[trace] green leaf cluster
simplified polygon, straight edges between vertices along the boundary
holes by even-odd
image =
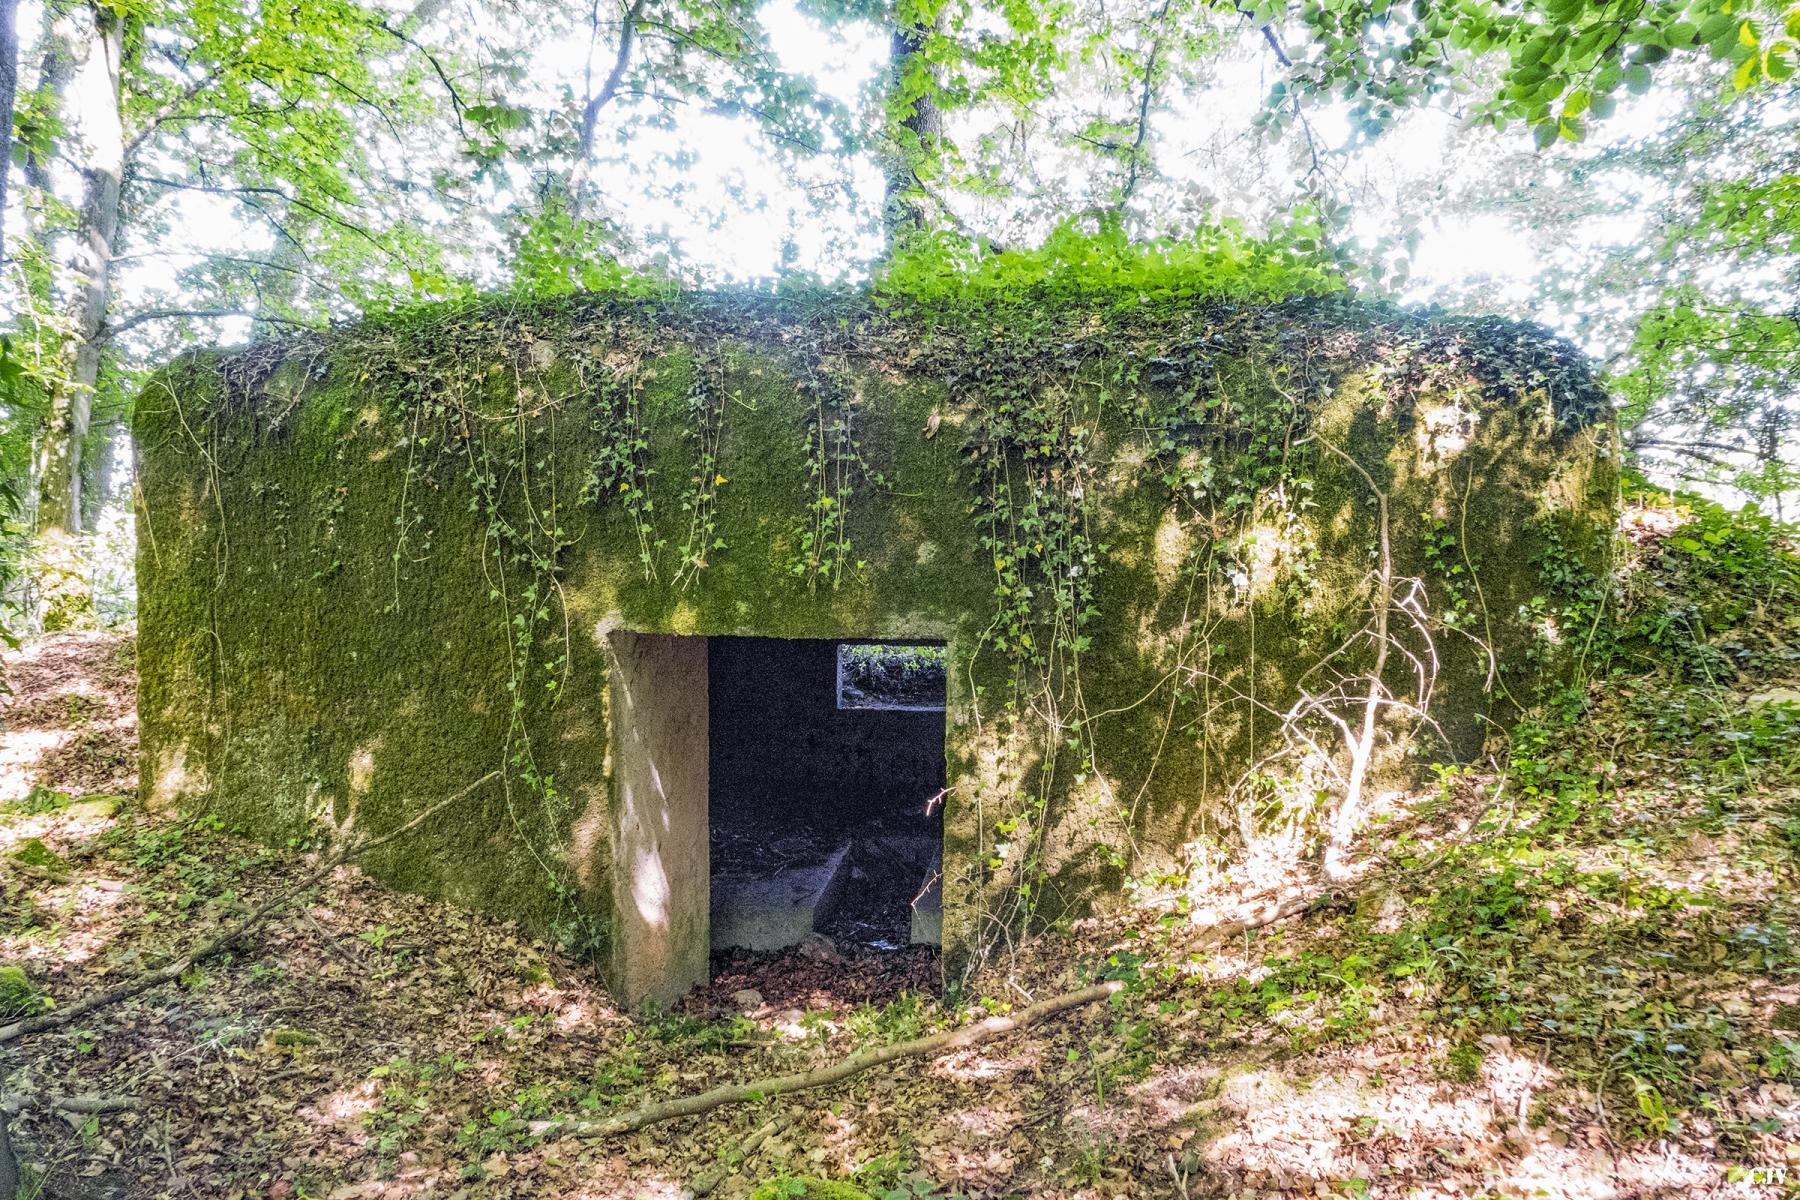
[[[898,251],[878,274],[876,299],[886,307],[928,314],[974,311],[995,303],[1081,303],[1127,306],[1165,300],[1225,299],[1251,301],[1326,294],[1344,289],[1344,278],[1310,213],[1300,213],[1256,238],[1240,222],[1228,219],[1199,226],[1187,237],[1134,240],[1115,222],[1090,223],[1072,218],[1057,225],[1040,247],[994,251],[971,239],[946,232],[919,235]]]

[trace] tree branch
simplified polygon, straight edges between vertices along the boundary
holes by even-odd
[[[584,108],[581,130],[580,151],[584,165],[591,155],[600,112],[617,95],[628,67],[636,35],[637,25],[645,6],[645,0],[633,0],[625,12],[613,65],[598,92],[590,96]]]
[[[138,326],[160,320],[183,318],[211,318],[248,317],[268,323],[315,330],[321,328],[316,323],[270,316],[248,309],[156,309],[135,314],[121,321],[107,324],[98,333],[97,340],[104,341],[114,338]]]
[[[176,110],[196,97],[215,82],[224,69],[223,65],[193,83],[158,109],[135,134],[128,139],[125,146],[125,157],[129,160],[142,145],[146,139],[165,123],[175,117]],[[200,119],[198,116],[187,119]]]
[[[460,134],[467,135],[463,121],[463,113],[466,105],[458,90],[437,57],[402,29],[397,29],[379,20],[375,26],[413,49],[426,59],[444,87],[452,103]]]
[[[279,198],[291,206],[312,214],[366,240],[391,258],[395,256],[391,250],[365,228],[339,217],[325,209],[297,197],[278,187],[250,185],[232,186],[187,182],[151,176],[135,176],[136,181],[172,189],[238,197],[269,195]]]
[[[1279,64],[1285,68],[1291,68],[1293,64],[1290,58],[1286,53],[1270,23],[1262,23],[1259,28],[1262,35],[1273,51]]]
[[[1162,26],[1170,10],[1173,0],[1166,0],[1154,18],[1157,30],[1151,42],[1144,67],[1144,78],[1138,104],[1136,136],[1130,147],[1127,179],[1122,189],[1116,210],[1122,213],[1135,191],[1141,177],[1144,160],[1143,152],[1149,133],[1149,115],[1156,88],[1158,59],[1161,51],[1163,36]]]
[[[570,1118],[533,1122],[530,1132],[541,1137],[603,1137],[628,1132],[682,1117],[697,1115],[728,1104],[754,1102],[776,1095],[828,1086],[878,1066],[916,1058],[933,1058],[1113,997],[1129,985],[1123,980],[1110,980],[1047,998],[1012,1015],[996,1015],[954,1030],[864,1051],[815,1070],[715,1088],[703,1093],[663,1101],[600,1119]],[[1225,922],[1205,932],[1183,952],[1234,938],[1247,930],[1312,911],[1325,900],[1325,896],[1309,895],[1247,911],[1237,920]]]
[[[741,1142],[720,1155],[720,1162],[697,1178],[692,1185],[683,1191],[683,1200],[699,1200],[714,1191],[738,1166],[747,1162],[768,1138],[778,1133],[793,1122],[792,1115],[779,1114],[761,1126]]]

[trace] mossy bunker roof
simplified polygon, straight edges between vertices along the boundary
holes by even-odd
[[[883,314],[855,295],[814,303],[693,295],[672,301],[475,306],[185,358],[153,379],[138,400],[141,707],[145,800],[204,807],[266,838],[335,827],[390,829],[482,781],[364,864],[391,884],[516,917],[593,949],[625,996],[668,997],[705,970],[705,750],[705,656],[692,646],[709,636],[943,641],[947,654],[942,935],[949,967],[978,955],[995,928],[1117,897],[1126,878],[1169,874],[1240,843],[1287,806],[1279,780],[1334,779],[1327,731],[1376,661],[1383,660],[1381,768],[1397,779],[1417,762],[1470,755],[1557,673],[1561,592],[1603,566],[1615,482],[1607,401],[1577,352],[1537,327],[1490,319],[1444,319],[1340,300],[1258,306],[1168,302],[1119,309],[1015,303],[932,320]],[[1377,660],[1369,630],[1386,595],[1395,654]]]

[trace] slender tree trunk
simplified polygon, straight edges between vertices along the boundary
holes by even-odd
[[[39,64],[37,86],[43,107],[48,111],[59,113],[63,111],[67,89],[78,66],[74,56],[79,38],[69,16],[52,14],[46,23],[45,44]],[[27,147],[21,167],[23,182],[40,191],[49,192],[51,185],[48,174],[48,165],[33,148]]]
[[[942,137],[942,115],[937,103],[932,69],[925,57],[926,45],[935,27],[901,20],[891,35],[883,223],[890,247],[905,234],[924,227],[928,215],[919,188],[921,172],[937,159]]]
[[[631,0],[623,9],[619,34],[610,68],[596,91],[593,85],[594,64],[590,55],[586,73],[586,91],[577,157],[566,185],[570,215],[578,220],[587,217],[594,164],[593,155],[602,111],[617,95],[629,68],[634,50],[638,22],[644,11],[646,0]],[[599,7],[594,10],[596,25],[592,35],[597,38]]]
[[[15,1154],[11,1145],[8,1124],[9,1118],[3,1105],[0,1105],[0,1200],[13,1200],[18,1195],[21,1181],[19,1167]]]
[[[12,157],[13,115],[17,86],[17,54],[18,50],[17,19],[18,0],[0,0],[0,262],[5,258],[5,216],[8,191],[7,186]]]
[[[97,7],[84,14],[91,25],[68,36],[85,39],[76,56],[84,60],[71,92],[72,108],[85,149],[82,198],[69,266],[65,338],[61,367],[50,401],[38,457],[37,531],[38,583],[42,621],[46,629],[66,628],[86,622],[93,606],[79,537],[82,527],[82,458],[101,361],[100,334],[108,311],[114,237],[117,232],[125,143],[120,108],[121,28],[115,13]],[[81,20],[73,13],[64,22]]]
[[[83,456],[84,478],[81,490],[82,526],[87,531],[96,528],[113,487],[118,444],[123,428],[121,413],[114,409],[97,416],[90,431]]]

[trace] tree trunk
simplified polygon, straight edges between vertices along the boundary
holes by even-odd
[[[0,0],[0,262],[5,258],[5,220],[8,179],[12,156],[13,113],[17,84],[17,54],[18,50],[17,19],[18,0]]]
[[[75,13],[58,22],[58,36],[84,39],[74,56],[83,61],[71,91],[71,106],[83,144],[83,193],[68,271],[65,341],[59,375],[50,398],[38,459],[37,531],[38,586],[42,624],[48,630],[82,625],[92,613],[92,601],[79,535],[82,529],[82,458],[101,361],[99,337],[108,311],[114,237],[117,231],[125,147],[119,97],[122,43],[119,19],[108,9],[93,8],[85,16],[91,24],[77,33]]]
[[[9,1118],[4,1106],[0,1104],[0,1200],[15,1200],[19,1193],[21,1184],[19,1165],[11,1145],[8,1124]]]
[[[890,247],[908,233],[922,229],[928,220],[924,200],[919,190],[920,176],[937,158],[942,136],[942,115],[938,106],[932,69],[924,56],[927,43],[936,26],[902,22],[891,34],[889,89],[886,117],[884,229]]]
[[[123,427],[122,414],[116,409],[111,409],[95,417],[83,455],[84,478],[81,490],[82,526],[86,531],[96,529],[113,488],[119,436]]]

